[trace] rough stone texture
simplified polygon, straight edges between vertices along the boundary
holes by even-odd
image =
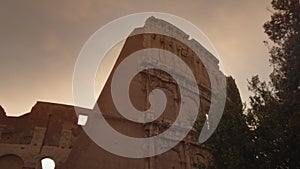
[[[195,130],[192,130],[189,135],[176,146],[167,152],[154,157],[140,159],[126,158],[114,155],[104,150],[95,144],[77,124],[77,117],[73,106],[62,105],[42,102],[38,102],[32,109],[31,112],[20,117],[6,117],[4,111],[0,106],[0,169],[7,169],[7,163],[13,163],[17,165],[11,168],[41,169],[40,160],[45,157],[50,157],[56,162],[56,169],[97,169],[101,168],[106,169],[117,169],[121,168],[140,169],[195,169],[199,167],[199,162],[208,167],[212,162],[212,158],[210,154],[202,145],[198,144]],[[156,135],[168,129],[177,116],[180,105],[180,97],[178,87],[170,75],[162,71],[152,69],[141,72],[132,80],[129,93],[131,101],[136,108],[140,110],[145,110],[149,108],[148,96],[151,91],[156,88],[162,89],[166,94],[168,100],[166,109],[162,115],[152,123],[142,124],[128,121],[117,111],[113,103],[111,93],[111,79],[116,68],[124,58],[136,51],[147,48],[158,48],[170,51],[182,59],[192,69],[199,87],[185,86],[191,90],[199,90],[201,95],[200,102],[199,114],[203,115],[208,112],[210,101],[210,84],[207,73],[202,62],[196,56],[195,52],[182,43],[190,43],[197,47],[203,55],[202,58],[207,59],[215,68],[218,72],[218,60],[211,55],[210,53],[194,40],[188,40],[188,36],[182,31],[170,24],[161,20],[152,17],[147,20],[145,27],[134,30],[139,31],[142,29],[167,29],[181,35],[181,42],[170,37],[164,35],[150,34],[140,34],[129,37],[126,42],[97,102],[98,105],[109,124],[119,132],[132,137],[147,137]],[[170,69],[176,71],[176,63],[170,61],[171,65]],[[158,57],[157,62],[160,63]]]
[[[6,114],[3,108],[0,106],[0,119],[5,117],[6,115]]]

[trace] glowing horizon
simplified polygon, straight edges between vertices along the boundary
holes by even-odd
[[[188,4],[180,1],[174,1],[171,5],[168,1],[146,2],[131,1],[125,4],[114,1],[105,1],[101,2],[87,1],[79,1],[73,2],[62,1],[58,3],[54,2],[48,2],[44,4],[39,4],[33,1],[19,2],[6,1],[0,7],[2,15],[0,17],[3,24],[0,32],[1,38],[1,48],[0,75],[1,81],[0,94],[0,104],[9,116],[18,116],[28,112],[37,101],[42,101],[73,105],[72,96],[72,78],[75,62],[79,52],[85,42],[95,31],[108,22],[121,16],[137,12],[148,11],[155,11],[169,13],[185,18],[197,26],[205,33],[215,46],[219,54],[226,75],[230,75],[235,78],[243,100],[246,101],[249,95],[246,79],[258,74],[266,81],[271,69],[268,62],[268,51],[262,42],[268,38],[264,35],[262,26],[269,18],[271,14],[267,10],[270,1],[266,0],[223,2],[224,1],[215,2],[199,1]],[[95,97],[99,93],[103,84],[103,72],[98,72],[96,82]],[[113,50],[111,55],[116,56],[122,45]]]

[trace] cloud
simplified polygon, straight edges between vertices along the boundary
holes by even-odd
[[[8,114],[15,115],[29,111],[35,101],[42,100],[72,104],[72,74],[77,55],[85,42],[95,31],[108,22],[121,16],[138,12],[151,11],[171,13],[184,18],[190,21],[201,29],[210,39],[219,53],[226,73],[235,77],[244,99],[247,99],[248,93],[246,86],[246,79],[255,74],[261,74],[265,80],[270,69],[268,65],[267,52],[263,45],[262,41],[266,39],[261,26],[267,20],[270,15],[266,9],[271,0],[255,0],[251,1],[241,0],[212,1],[198,0],[185,1],[179,0],[155,0],[151,1],[137,0],[120,1],[116,0],[73,0],[35,1],[31,0],[23,1],[11,0],[1,2],[0,11],[0,20],[1,24],[0,33],[0,77],[1,81],[0,88],[0,104],[6,109]]]

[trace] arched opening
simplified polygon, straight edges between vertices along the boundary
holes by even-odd
[[[53,159],[49,158],[43,158],[41,161],[42,169],[55,169],[55,163]]]
[[[3,169],[22,169],[24,164],[23,160],[19,156],[11,154],[9,155],[5,155],[0,157],[0,168]]]

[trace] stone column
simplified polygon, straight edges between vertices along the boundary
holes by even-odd
[[[70,148],[72,143],[72,131],[68,130],[62,130],[61,133],[61,137],[59,143],[59,147],[62,148]]]
[[[38,146],[42,146],[44,139],[46,131],[46,128],[40,127],[35,127],[34,130],[33,139],[32,137],[31,145]]]
[[[191,169],[191,163],[189,149],[189,144],[188,143],[184,143],[184,150],[186,165],[186,169]]]
[[[0,125],[0,141],[2,137],[2,131],[5,129],[6,125]]]

